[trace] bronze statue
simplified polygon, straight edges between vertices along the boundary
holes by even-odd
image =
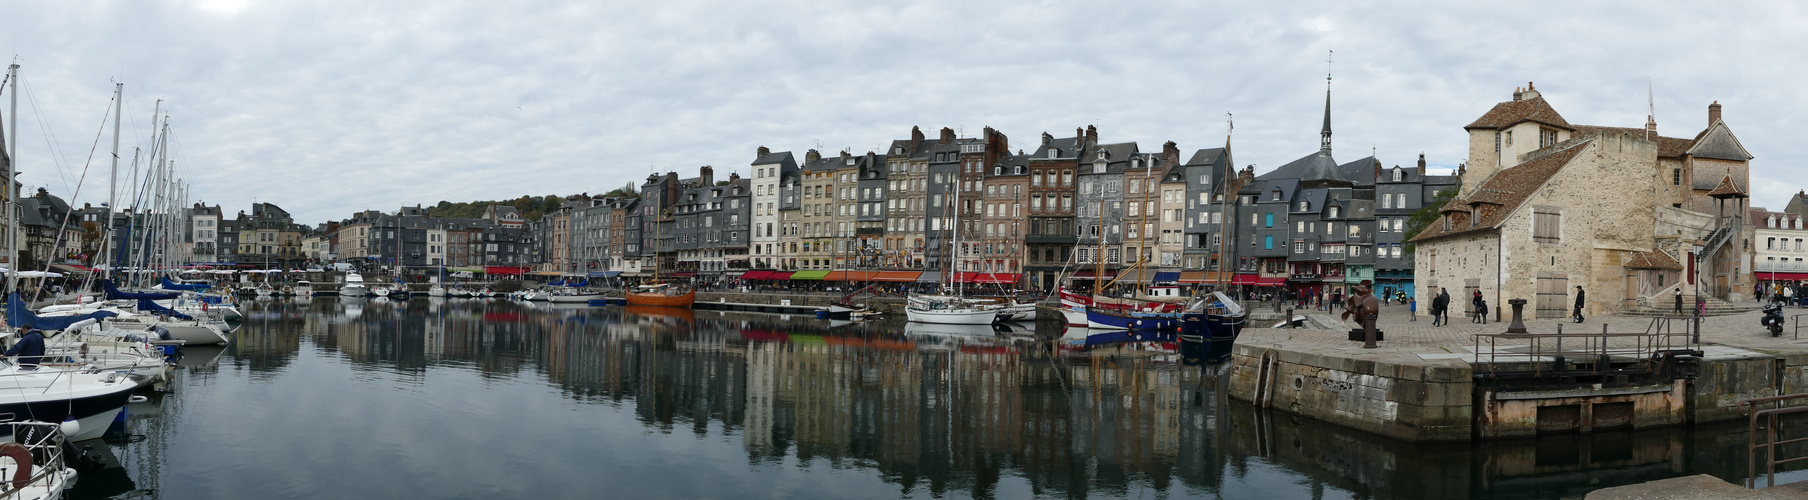
[[[1378,299],[1371,294],[1372,283],[1368,280],[1364,280],[1354,288],[1354,294],[1346,300],[1345,310],[1340,321],[1348,321],[1352,316],[1356,317],[1364,332],[1364,348],[1376,348],[1376,323],[1378,319],[1380,303]]]

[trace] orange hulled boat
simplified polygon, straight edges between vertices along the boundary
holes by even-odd
[[[688,288],[667,284],[658,284],[654,285],[642,285],[633,291],[626,292],[625,299],[629,305],[654,306],[690,308],[694,303],[695,291]]]

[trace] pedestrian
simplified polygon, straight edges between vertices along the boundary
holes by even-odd
[[[1582,287],[1579,285],[1575,287],[1576,289],[1576,298],[1574,304],[1573,318],[1575,323],[1580,323],[1584,322],[1583,308],[1585,303],[1585,293]]]
[[[1674,312],[1679,316],[1683,314],[1683,300],[1681,288],[1679,287],[1674,293]]]
[[[3,354],[9,357],[17,356],[17,361],[23,369],[36,369],[45,350],[44,338],[40,332],[28,326],[22,326],[20,331],[24,332],[21,338]]]
[[[1449,320],[1447,315],[1450,302],[1450,298],[1447,289],[1440,289],[1440,293],[1434,298],[1432,305],[1432,314],[1434,318],[1434,326],[1446,326]]]
[[[1472,303],[1473,308],[1472,313],[1472,322],[1486,324],[1486,316],[1487,304],[1481,292],[1478,290],[1473,294]]]
[[[1409,312],[1409,322],[1416,322],[1416,299],[1408,300]]]

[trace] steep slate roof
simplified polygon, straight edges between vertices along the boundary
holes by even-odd
[[[1594,140],[1587,140],[1571,144],[1568,148],[1496,173],[1486,179],[1467,197],[1454,199],[1442,209],[1447,217],[1452,218],[1450,229],[1446,231],[1442,223],[1431,224],[1410,241],[1418,242],[1454,235],[1495,229],[1502,223],[1551,178],[1585,149]],[[1472,225],[1468,219],[1471,207],[1475,212],[1476,221]]]
[[[1666,253],[1661,251],[1632,251],[1630,257],[1622,266],[1628,269],[1649,269],[1680,270],[1684,269],[1677,261]]]
[[[1746,193],[1735,185],[1729,174],[1723,178],[1717,186],[1706,195],[1713,197],[1747,197]]]
[[[1699,158],[1708,158],[1735,161],[1746,161],[1754,158],[1740,143],[1727,126],[1722,122],[1716,122],[1701,133],[1687,153]]]
[[[1191,158],[1185,162],[1185,165],[1193,166],[1212,165],[1218,163],[1224,156],[1225,148],[1208,148],[1197,150]]]
[[[1498,129],[1507,128],[1525,121],[1532,121],[1571,130],[1575,129],[1565,119],[1540,96],[1529,99],[1503,102],[1499,103],[1474,122],[1464,127],[1465,130],[1476,129]]]
[[[1316,151],[1303,157],[1283,165],[1270,172],[1256,177],[1263,180],[1282,179],[1297,179],[1301,181],[1328,180],[1337,180],[1349,182],[1331,156]]]
[[[1071,159],[1077,157],[1078,149],[1076,146],[1077,138],[1057,138],[1051,140],[1049,144],[1039,146],[1037,150],[1031,155],[1034,159],[1049,159],[1047,155],[1050,148],[1058,150],[1056,159]]]
[[[781,152],[772,152],[759,157],[749,165],[760,165],[780,163],[786,163],[791,157],[791,151],[785,151]]]
[[[1354,184],[1361,185],[1375,185],[1375,167],[1381,163],[1374,156],[1370,156],[1338,166],[1338,171],[1343,178]]]

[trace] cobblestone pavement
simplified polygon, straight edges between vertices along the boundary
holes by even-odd
[[[1510,310],[1505,311],[1505,321],[1497,322],[1491,317],[1486,325],[1453,315],[1451,325],[1433,327],[1431,319],[1421,311],[1414,322],[1405,306],[1392,305],[1381,308],[1378,325],[1385,337],[1381,347],[1413,351],[1430,350],[1453,352],[1475,346],[1478,333],[1504,333],[1511,318]],[[1760,312],[1755,310],[1733,315],[1702,318],[1702,342],[1784,354],[1808,354],[1808,309],[1786,307],[1783,312],[1786,322],[1783,335],[1773,339],[1759,323]],[[1339,322],[1341,311],[1333,312],[1307,310],[1294,313],[1311,317],[1314,323],[1332,328],[1331,330],[1303,329],[1247,328],[1239,339],[1239,343],[1259,343],[1267,341],[1303,342],[1361,346],[1346,339],[1348,330],[1355,327],[1355,321]],[[1604,324],[1610,333],[1644,333],[1654,329],[1654,318],[1627,316],[1588,317],[1586,322],[1578,325],[1565,318],[1526,319],[1524,323],[1530,333],[1557,334],[1561,326],[1563,333],[1601,333]],[[1684,321],[1674,321],[1672,327],[1679,335],[1689,328]],[[1797,341],[1792,330],[1800,323],[1803,337]],[[1748,301],[1738,305],[1756,309],[1758,302]]]

